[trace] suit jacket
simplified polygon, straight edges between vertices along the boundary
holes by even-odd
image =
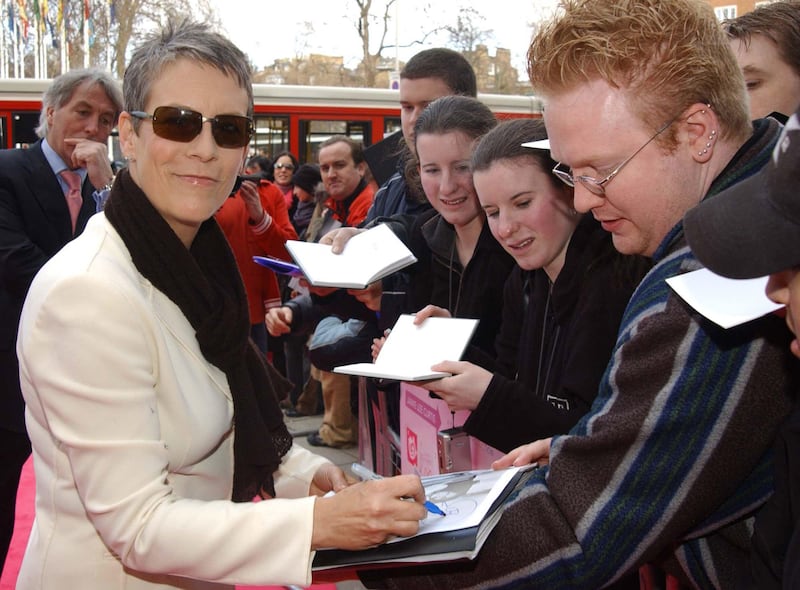
[[[18,590],[69,588],[94,589],[219,588],[229,584],[310,584],[314,498],[307,496],[312,475],[327,460],[295,446],[284,458],[276,478],[277,499],[243,504],[230,503],[233,469],[232,399],[225,374],[203,358],[193,328],[178,307],[138,272],[118,234],[101,212],[90,219],[85,232],[55,255],[33,280],[21,317],[18,345],[21,381],[37,485],[36,516],[17,585]]]
[[[0,428],[25,433],[24,408],[20,391],[15,346],[18,321],[27,290],[34,276],[47,260],[73,237],[69,212],[62,187],[46,160],[40,141],[27,149],[0,150],[0,319],[0,417]],[[82,184],[83,204],[76,225],[76,235],[82,232],[88,219],[97,209],[91,194],[95,191],[88,179]]]

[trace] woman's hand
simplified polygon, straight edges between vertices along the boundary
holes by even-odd
[[[478,405],[486,391],[492,378],[492,373],[478,366],[466,361],[444,361],[431,366],[432,371],[451,372],[452,376],[418,384],[426,389],[437,394],[446,402],[450,411],[469,410],[474,410]]]
[[[242,182],[239,190],[239,194],[245,204],[248,215],[251,221],[256,224],[261,222],[265,213],[261,203],[260,197],[256,183],[248,180]]]
[[[428,317],[441,317],[448,318],[452,317],[449,310],[433,305],[428,305],[414,314],[414,318],[413,325],[421,325]]]
[[[395,477],[367,481],[355,484],[340,490],[334,496],[319,498],[315,501],[312,549],[335,547],[350,550],[362,549],[383,543],[393,536],[409,536],[415,534],[419,527],[419,521],[426,517],[427,511],[424,505],[424,491],[418,475],[403,475]]]
[[[319,468],[315,473],[310,486],[309,494],[314,495],[321,496],[329,492],[338,492],[357,481],[352,478],[348,478],[343,470],[339,467],[333,464],[326,464]]]
[[[529,443],[516,448],[491,464],[493,469],[501,469],[513,466],[522,466],[535,463],[542,465],[549,463],[549,455],[552,438],[546,438]]]
[[[357,290],[355,289],[348,289],[347,292],[357,300],[364,304],[369,309],[373,311],[380,311],[382,292],[382,281],[378,280],[370,284],[364,289]]]
[[[319,243],[332,245],[332,251],[337,254],[342,252],[348,240],[354,236],[366,230],[362,228],[342,227],[329,232],[320,238]]]
[[[385,335],[382,337],[373,339],[373,342],[371,346],[371,350],[372,358],[373,362],[375,362],[390,331],[388,328],[384,333]]]
[[[292,309],[286,306],[270,308],[266,314],[265,321],[267,329],[270,335],[277,337],[291,332],[291,326],[293,318],[293,313]]]

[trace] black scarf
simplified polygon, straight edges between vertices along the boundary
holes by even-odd
[[[123,239],[139,272],[178,306],[195,330],[198,343],[205,358],[226,373],[234,404],[234,470],[232,499],[238,502],[249,501],[263,489],[275,496],[273,474],[278,468],[282,457],[291,447],[292,439],[285,425],[277,397],[291,386],[264,358],[249,338],[250,325],[247,300],[240,274],[227,240],[213,217],[202,224],[191,246],[188,250],[127,172],[123,170],[117,177],[104,211],[107,218]]]

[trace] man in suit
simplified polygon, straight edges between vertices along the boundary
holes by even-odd
[[[107,73],[99,69],[72,70],[56,78],[43,96],[40,123],[35,132],[41,139],[29,149],[0,150],[0,318],[0,480],[0,571],[3,566],[13,530],[16,494],[21,470],[31,451],[24,421],[24,406],[19,383],[18,364],[15,351],[17,327],[26,293],[35,274],[63,245],[82,232],[89,217],[100,209],[110,189],[113,174],[108,155],[107,141],[122,108],[122,94],[117,82]],[[72,212],[68,201],[73,196]],[[70,183],[75,184],[70,196]]]

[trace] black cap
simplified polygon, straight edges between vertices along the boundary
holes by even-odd
[[[292,177],[292,184],[301,188],[313,196],[315,193],[316,186],[322,181],[318,166],[311,164],[303,164],[297,169]]]

